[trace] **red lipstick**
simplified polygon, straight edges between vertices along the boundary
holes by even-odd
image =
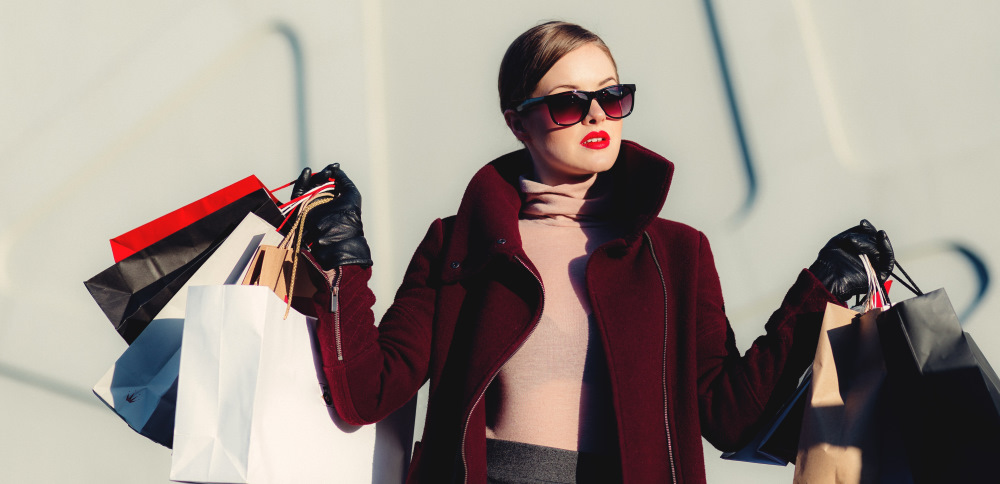
[[[588,133],[581,141],[580,144],[584,147],[597,150],[607,148],[610,144],[610,137],[607,132],[602,130]]]

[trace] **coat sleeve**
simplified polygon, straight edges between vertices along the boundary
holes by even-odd
[[[356,265],[342,266],[335,292],[318,294],[314,299],[319,322],[317,336],[325,374],[336,410],[346,422],[356,425],[374,423],[384,418],[410,400],[426,379],[430,354],[432,325],[437,289],[435,272],[438,268],[443,238],[443,225],[440,219],[433,223],[413,256],[392,304],[376,328],[372,307],[376,299],[368,284],[372,268],[362,268]],[[331,307],[331,298],[338,301]]]
[[[698,323],[697,346],[699,406],[702,434],[713,445],[724,452],[736,450],[747,443],[766,420],[775,413],[796,388],[799,378],[813,360],[823,313],[828,302],[836,302],[834,298],[810,272],[803,270],[785,296],[779,308],[774,311],[765,325],[765,334],[758,337],[742,357],[735,344],[734,333],[725,314],[719,279],[707,238],[701,233],[699,246],[697,284],[697,313]]]

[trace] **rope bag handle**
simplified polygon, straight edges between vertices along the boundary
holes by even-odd
[[[298,263],[301,250],[306,215],[313,209],[319,206],[334,200],[337,197],[328,193],[318,193],[308,200],[304,201],[301,209],[296,217],[292,227],[289,232],[278,245],[278,249],[293,250],[293,263],[291,272],[289,276],[290,281],[288,290],[286,296],[286,311],[283,319],[287,319],[294,291]]]

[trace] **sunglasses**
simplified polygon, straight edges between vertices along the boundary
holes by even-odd
[[[614,119],[622,119],[632,113],[636,84],[618,84],[595,91],[583,91],[573,90],[545,96],[528,99],[515,107],[515,111],[519,113],[532,107],[543,103],[547,106],[551,118],[554,123],[561,126],[570,126],[583,121],[589,112],[592,101],[595,99],[608,117]]]

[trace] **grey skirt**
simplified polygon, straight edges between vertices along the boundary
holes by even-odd
[[[541,483],[582,484],[599,483],[604,484],[621,482],[621,470],[618,456],[581,452],[510,441],[487,439],[487,482],[491,484],[532,484]]]

